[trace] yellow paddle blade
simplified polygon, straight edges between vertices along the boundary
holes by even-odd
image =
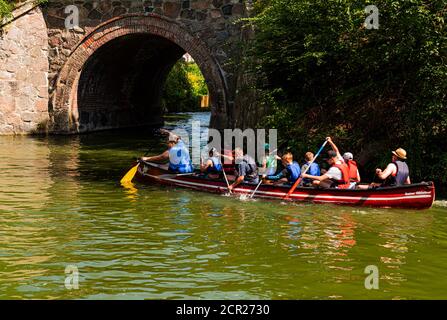
[[[131,182],[135,175],[137,171],[139,164],[138,162],[138,164],[131,168],[126,174],[120,181],[123,185],[124,184]]]

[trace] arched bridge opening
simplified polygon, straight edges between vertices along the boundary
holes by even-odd
[[[145,16],[127,15],[105,22],[85,37],[73,51],[59,74],[55,93],[53,97],[53,131],[67,133],[87,132],[106,129],[161,124],[163,111],[161,105],[162,91],[167,76],[173,65],[187,52],[191,55],[202,71],[209,89],[212,114],[211,121],[216,128],[225,128],[228,121],[227,90],[224,75],[219,65],[213,57],[209,48],[200,39],[195,37],[175,22],[163,17],[152,15]]]

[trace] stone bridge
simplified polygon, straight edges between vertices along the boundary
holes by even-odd
[[[46,131],[57,133],[74,133],[133,126],[161,124],[162,109],[160,102],[164,81],[172,66],[186,51],[192,56],[202,71],[210,92],[212,113],[211,126],[219,129],[236,127],[243,128],[255,125],[259,117],[257,108],[251,99],[247,99],[247,76],[238,63],[242,52],[241,45],[252,33],[243,29],[239,20],[248,14],[247,5],[241,0],[81,0],[51,0],[46,4],[37,7],[34,1],[22,1],[8,20],[3,21],[0,39],[0,134],[19,134]],[[65,10],[68,5],[75,5],[79,12],[79,25],[67,30],[65,22],[70,13]]]

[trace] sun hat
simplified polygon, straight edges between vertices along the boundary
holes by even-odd
[[[392,151],[392,154],[401,159],[407,159],[406,154],[407,156],[407,154],[405,150],[401,148],[399,148],[394,151]]]
[[[353,154],[349,152],[347,152],[343,154],[343,159],[348,160],[353,160]]]

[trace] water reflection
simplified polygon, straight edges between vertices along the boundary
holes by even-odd
[[[0,210],[7,210],[20,208],[37,209],[41,208],[50,197],[47,191],[53,182],[49,174],[49,149],[47,143],[39,143],[38,141],[26,139],[22,137],[1,137],[0,142],[1,157],[0,166]]]
[[[128,199],[133,202],[136,201],[136,197],[138,190],[135,186],[135,184],[131,182],[121,182],[121,186],[126,190],[127,196]]]

